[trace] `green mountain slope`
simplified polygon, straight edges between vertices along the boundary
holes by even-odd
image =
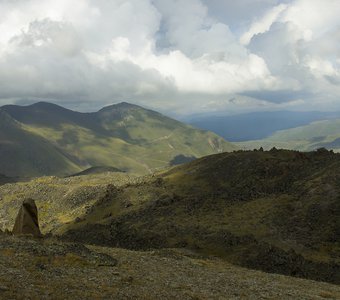
[[[0,173],[3,173],[8,176],[38,176],[42,174],[49,174],[75,172],[81,169],[73,162],[60,150],[40,136],[25,130],[24,127],[5,112],[0,109]]]
[[[305,151],[311,151],[323,147],[339,152],[340,150],[340,119],[335,119],[333,120],[327,120],[314,122],[307,125],[286,130],[278,131],[269,137],[261,140],[257,140],[238,143],[241,148],[251,149],[261,147],[261,146],[265,149],[269,149],[273,147]]]
[[[210,132],[199,130],[164,116],[156,112],[144,109],[139,106],[123,103],[104,108],[96,113],[79,113],[48,103],[41,102],[28,106],[7,105],[0,109],[5,117],[1,118],[2,134],[0,139],[3,162],[0,166],[0,172],[9,175],[27,176],[46,175],[64,175],[78,172],[93,166],[111,166],[126,171],[138,173],[146,173],[156,168],[167,166],[178,157],[198,157],[219,152],[235,150],[237,147],[227,142],[220,137]],[[19,141],[20,143],[8,143],[9,139]]]
[[[303,153],[291,151],[280,151],[262,152],[258,151],[226,153],[205,157],[175,168],[137,184],[129,184],[123,187],[109,187],[107,193],[94,207],[75,222],[58,229],[58,233],[69,239],[90,243],[136,249],[185,247],[206,254],[220,256],[233,263],[266,271],[340,283],[340,204],[339,200],[340,188],[340,155],[327,152]]]

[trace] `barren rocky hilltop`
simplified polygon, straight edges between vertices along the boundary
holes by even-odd
[[[273,149],[269,151],[238,151],[207,156],[179,166],[168,168],[143,176],[105,170],[91,174],[68,177],[41,177],[29,181],[5,184],[0,187],[1,227],[4,232],[0,236],[0,294],[3,298],[136,299],[340,299],[340,254],[339,235],[340,221],[339,182],[340,155],[324,149],[307,153]],[[34,199],[38,209],[40,227],[44,238],[37,238],[10,234],[19,209],[26,198]]]

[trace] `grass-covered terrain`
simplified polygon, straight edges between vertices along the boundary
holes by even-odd
[[[81,113],[72,111],[50,103],[39,103],[29,106],[22,106],[8,105],[0,108],[0,153],[1,157],[0,166],[0,173],[10,176],[20,176],[25,177],[49,175],[70,175],[91,167],[103,166],[116,168],[120,170],[142,174],[150,172],[154,169],[170,165],[182,157],[186,158],[199,157],[210,154],[233,150],[237,148],[211,132],[199,130],[153,111],[144,109],[138,106],[125,103],[109,106],[95,113]]]
[[[338,153],[340,150],[340,119],[335,119],[331,120],[324,120],[310,123],[310,124],[294,128],[278,131],[264,139],[237,143],[241,149],[252,149],[262,147],[269,150],[273,147],[285,149],[288,149],[304,151],[310,151],[324,147],[328,149],[332,149]]]
[[[38,176],[43,174],[64,173],[76,172],[82,169],[70,159],[59,149],[42,137],[25,130],[24,125],[15,120],[5,112],[0,109],[0,172],[10,177],[18,176],[23,177]]]
[[[0,186],[1,229],[10,229],[22,200],[27,197],[35,199],[38,207],[42,232],[60,236],[67,240],[106,246],[143,250],[154,248],[186,248],[204,255],[215,255],[235,264],[266,271],[336,283],[340,283],[340,197],[340,155],[325,150],[308,153],[284,150],[274,150],[269,152],[255,151],[239,151],[208,156],[189,163],[143,177],[138,177],[125,173],[107,173],[79,176],[61,179],[56,177],[43,177],[30,181]]]
[[[74,176],[66,178],[50,177],[41,177],[25,182],[10,183],[0,186],[0,230],[12,230],[16,216],[24,198],[35,198],[39,213],[40,226],[43,233],[46,234],[54,231],[61,226],[73,221],[91,209],[92,205],[105,196],[109,187],[113,184],[118,187],[131,183],[135,184],[143,180],[143,177],[138,177],[131,174],[107,172],[99,174],[82,176]]]

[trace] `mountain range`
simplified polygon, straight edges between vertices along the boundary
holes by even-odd
[[[154,169],[187,161],[210,154],[234,150],[238,148],[213,133],[198,129],[167,117],[159,113],[128,103],[122,103],[106,107],[94,113],[83,113],[72,111],[54,104],[44,102],[41,102],[27,106],[7,105],[0,108],[0,173],[9,176],[29,177],[47,175],[68,175],[79,172],[92,167],[113,167],[120,170],[142,174],[150,172]]]
[[[242,149],[252,149],[262,147],[265,149],[270,149],[273,147],[285,149],[289,149],[303,151],[311,151],[320,148],[324,148],[338,152],[340,151],[340,119],[332,119],[328,120],[322,120],[313,122],[303,126],[278,131],[266,138],[258,140],[253,140],[237,143]]]
[[[217,115],[203,115],[189,116],[183,119],[187,122],[198,128],[212,131],[228,140],[232,142],[241,142],[253,140],[260,140],[265,139],[273,135],[278,131],[285,130],[307,125],[313,122],[324,120],[332,120],[340,118],[340,113],[336,112],[300,111],[266,111],[262,112],[255,112],[232,115],[228,115],[227,113],[221,113]]]
[[[50,103],[41,102],[28,106],[7,105],[0,108],[0,260],[5,276],[0,277],[0,292],[8,298],[14,298],[23,282],[30,282],[25,287],[25,294],[36,295],[42,290],[59,295],[58,277],[63,273],[66,287],[77,286],[72,291],[75,298],[98,298],[124,292],[124,299],[142,295],[146,298],[166,298],[168,294],[181,299],[210,298],[213,293],[218,299],[226,297],[225,287],[230,284],[227,295],[251,298],[254,291],[263,298],[274,298],[279,295],[286,299],[300,299],[337,298],[340,292],[336,285],[340,283],[340,178],[340,154],[325,149],[328,143],[336,148],[340,123],[338,119],[318,121],[298,127],[275,132],[265,139],[238,143],[242,147],[262,146],[266,148],[276,145],[289,148],[320,149],[309,152],[302,152],[291,150],[241,150],[214,133],[198,129],[141,107],[126,103],[109,106],[92,113],[78,113]],[[34,199],[38,208],[40,228],[44,236],[40,239],[10,235],[18,210],[26,198]],[[46,174],[50,176],[25,179]],[[194,285],[196,292],[188,294]],[[79,287],[79,281],[87,283]],[[187,287],[180,286],[185,280]]]

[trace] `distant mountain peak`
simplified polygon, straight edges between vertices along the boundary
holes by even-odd
[[[49,102],[41,101],[36,103],[35,103],[31,105],[27,106],[27,108],[41,109],[51,111],[63,111],[70,110],[66,108],[57,104]]]
[[[137,105],[126,102],[121,102],[119,103],[106,106],[99,110],[99,112],[106,112],[116,110],[122,110],[139,109],[143,109],[142,107]]]
[[[44,101],[41,101],[34,103],[28,106],[33,107],[62,107],[58,105],[50,102]]]
[[[16,113],[20,111],[24,112],[25,111],[45,111],[58,113],[59,112],[67,111],[69,110],[65,108],[56,104],[48,102],[41,101],[28,105],[13,105],[15,104],[10,105],[6,105],[1,107],[2,109],[11,115]]]

